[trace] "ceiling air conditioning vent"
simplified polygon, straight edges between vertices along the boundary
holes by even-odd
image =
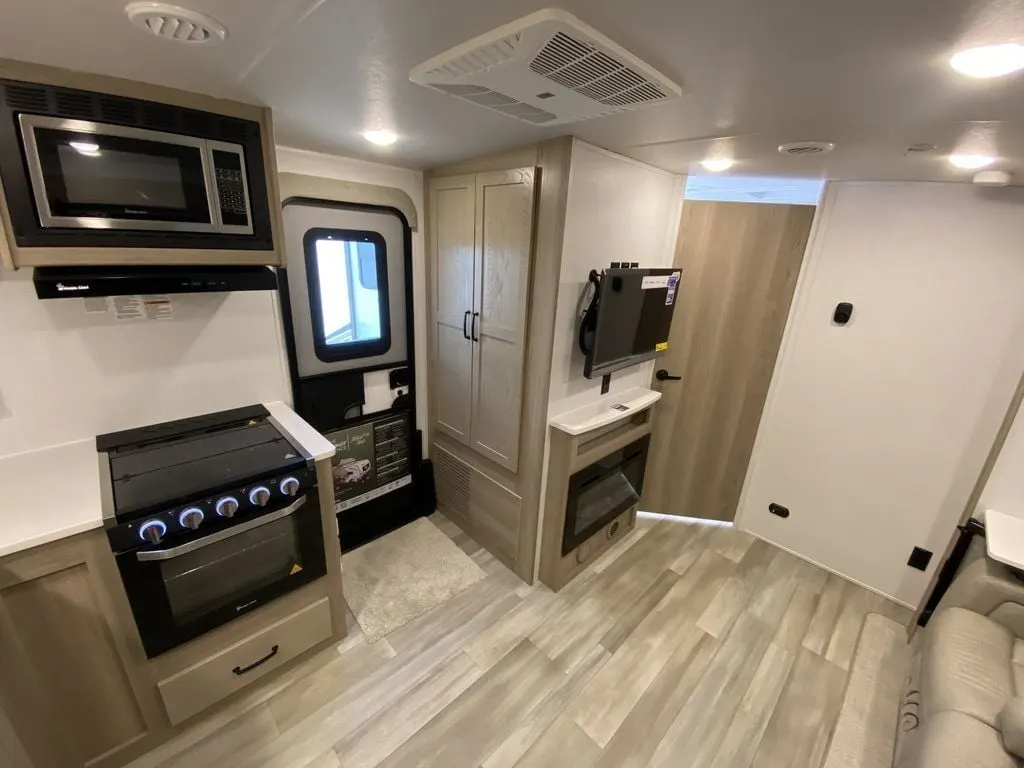
[[[548,125],[574,122],[677,99],[681,93],[680,87],[649,65],[566,12],[551,8],[525,17],[450,50],[411,70],[410,80],[533,124]]]

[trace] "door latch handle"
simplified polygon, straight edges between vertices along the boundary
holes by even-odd
[[[470,340],[470,336],[468,330],[468,320],[472,311],[468,310],[464,312],[463,327],[463,332],[465,340]]]
[[[473,312],[472,331],[471,330],[472,337],[472,341],[477,342],[480,340],[477,334],[477,321],[480,315],[480,312]]]
[[[655,378],[659,381],[676,381],[681,380],[681,376],[670,375],[666,369],[658,369],[655,374]]]

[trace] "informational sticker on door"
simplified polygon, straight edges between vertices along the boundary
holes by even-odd
[[[655,352],[661,352],[667,350],[669,345],[667,341],[663,342],[655,344]]]
[[[668,289],[665,302],[666,306],[673,305],[678,285],[681,277],[681,272],[677,271],[667,276],[667,285]],[[667,342],[665,346],[667,349]]]
[[[397,418],[383,417],[373,422],[325,434],[337,450],[332,462],[332,471],[334,480],[335,510],[339,512],[362,504],[412,482],[409,449],[409,417],[404,415]]]

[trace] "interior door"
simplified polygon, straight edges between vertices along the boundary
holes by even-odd
[[[733,521],[816,209],[812,206],[684,201],[674,265],[682,269],[681,301],[674,314],[667,352],[655,366],[679,380],[653,380],[652,387],[663,393],[655,408],[651,443],[641,509],[667,514]]]
[[[518,468],[523,377],[534,201],[534,170],[526,169],[478,174],[476,185],[475,309],[471,325],[473,362],[471,432],[471,448],[515,473]]]
[[[432,250],[436,257],[433,292],[435,348],[433,396],[435,400],[437,428],[468,446],[470,437],[473,348],[470,332],[474,309],[474,271],[476,184],[474,175],[431,180],[430,192]]]

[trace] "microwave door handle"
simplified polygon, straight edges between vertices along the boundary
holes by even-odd
[[[289,506],[277,511],[239,525],[169,549],[141,551],[137,553],[137,558],[140,562],[163,561],[172,559],[228,539],[232,537],[282,519],[294,513],[304,505],[307,497],[303,495]]]

